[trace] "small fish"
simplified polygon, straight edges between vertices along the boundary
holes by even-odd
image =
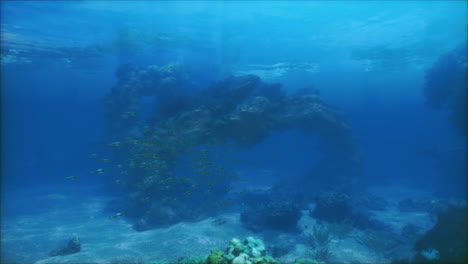
[[[129,117],[133,117],[139,115],[137,114],[139,113],[130,111],[128,112],[124,112],[121,116],[125,118]]]
[[[218,218],[219,219],[215,219],[213,222],[214,224],[219,225],[223,225],[228,222],[224,219]]]
[[[123,168],[123,165],[119,164],[115,166],[118,168]]]
[[[216,207],[223,207],[229,204],[229,202],[227,201],[223,201],[225,202],[220,202],[216,204]]]
[[[183,193],[184,196],[188,196],[192,194],[193,192],[193,190],[190,190]]]
[[[93,171],[88,172],[91,174],[101,174],[106,172],[106,170],[104,169],[97,169]]]
[[[108,218],[115,219],[116,219],[124,217],[126,215],[123,213],[117,213],[113,215]]]
[[[145,184],[141,183],[137,183],[139,184],[135,184],[134,187],[141,188],[145,188],[146,187]]]
[[[71,180],[75,180],[80,178],[77,176],[68,176],[66,177],[64,178],[66,179]]]
[[[106,158],[105,158],[100,160],[102,161],[100,162],[107,163],[111,162],[111,160]]]
[[[122,184],[123,183],[122,180],[115,180],[111,183],[116,184]]]
[[[149,202],[152,198],[148,196],[149,197],[145,197],[141,199],[139,200],[144,203]]]
[[[121,142],[116,141],[116,142],[111,143],[107,146],[117,147],[121,146]]]
[[[128,171],[121,171],[121,174],[126,175],[128,175]]]
[[[97,158],[98,156],[98,154],[92,153],[94,154],[90,154],[89,157],[93,158]]]
[[[163,183],[169,182],[175,178],[172,177],[170,177],[159,181],[160,184],[165,184]]]
[[[128,143],[132,144],[137,145],[141,143],[139,140],[131,139],[132,140],[128,140]]]

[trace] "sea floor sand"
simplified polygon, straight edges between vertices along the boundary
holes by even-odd
[[[312,251],[303,234],[317,222],[310,216],[308,210],[303,210],[303,216],[298,224],[298,231],[294,233],[284,233],[274,232],[254,233],[244,228],[240,222],[239,213],[228,213],[216,217],[226,220],[225,224],[219,225],[214,222],[214,218],[209,218],[199,222],[183,222],[170,227],[138,232],[132,229],[131,222],[125,218],[111,219],[104,209],[107,203],[113,197],[93,196],[91,191],[87,189],[88,193],[76,189],[72,192],[55,191],[53,188],[33,193],[29,196],[13,195],[24,198],[2,201],[8,204],[2,222],[2,262],[30,263],[126,263],[173,262],[182,257],[193,256],[207,256],[211,250],[217,248],[224,250],[232,237],[243,239],[249,235],[263,239],[268,247],[277,244],[290,245],[291,251],[277,259],[283,263],[291,263],[297,258],[312,257]],[[349,263],[360,263],[389,262],[389,259],[376,255],[367,248],[357,242],[355,237],[363,232],[355,230],[350,237],[343,240],[333,239],[328,246],[333,253],[332,262]],[[396,234],[406,223],[414,223],[428,230],[434,223],[426,213],[402,213],[396,208],[395,199],[388,210],[375,212],[375,217],[389,224]],[[66,256],[48,257],[50,250],[67,242],[75,234],[81,239],[82,247],[81,252]],[[411,255],[411,247],[403,246],[401,254]],[[8,198],[14,194],[4,194]]]

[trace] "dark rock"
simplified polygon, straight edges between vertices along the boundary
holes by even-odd
[[[287,245],[272,245],[268,247],[268,252],[271,252],[271,255],[276,258],[282,257],[290,252],[294,249],[294,246],[291,244]]]
[[[367,208],[357,207],[353,207],[351,195],[345,193],[334,191],[329,191],[327,192],[323,192],[316,197],[316,208],[310,213],[314,218],[328,222],[335,223],[346,221],[351,221],[356,228],[367,229],[375,229],[380,230],[388,228],[384,223],[372,218],[371,214]]]
[[[443,109],[445,108],[450,113],[450,120],[461,136],[466,137],[466,103],[467,67],[466,61],[467,57],[466,42],[455,49],[440,56],[438,60],[434,64],[426,73],[426,83],[424,89],[424,93],[428,104],[434,108]]]
[[[286,197],[270,190],[269,192],[246,195],[243,200],[247,206],[241,214],[240,218],[245,227],[255,232],[259,232],[267,230],[295,231],[297,223],[301,216],[301,211],[293,197]]]
[[[258,205],[253,208],[246,210],[241,213],[241,220],[245,226],[253,231],[258,232],[267,229],[289,231],[294,231],[297,223],[300,218],[301,214],[299,209],[293,204],[286,202],[281,202],[277,202],[263,203]]]
[[[428,260],[420,254],[425,250],[437,250],[439,253],[439,258],[436,263],[468,263],[468,256],[467,225],[468,221],[467,210],[467,206],[461,207],[452,207],[438,214],[438,219],[435,226],[424,234],[422,238],[415,243],[415,249],[417,252],[416,260],[421,261]]]
[[[69,243],[65,246],[58,247],[52,250],[49,254],[51,256],[61,256],[73,254],[79,252],[81,249],[81,244],[80,239],[76,236],[75,236],[68,242]]]
[[[315,218],[326,221],[331,222],[338,222],[343,221],[350,218],[353,213],[352,210],[349,195],[339,192],[323,192],[317,196],[316,201],[316,206],[312,214]]]

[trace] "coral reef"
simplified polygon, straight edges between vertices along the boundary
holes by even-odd
[[[319,146],[323,158],[316,164],[314,177],[310,175],[295,180],[299,186],[309,186],[316,181],[330,187],[338,184],[355,182],[360,170],[360,153],[355,143],[349,126],[341,113],[323,102],[317,94],[297,95],[288,96],[283,93],[280,85],[263,83],[259,77],[252,75],[230,77],[216,83],[204,90],[187,93],[186,88],[189,84],[187,76],[180,65],[171,64],[166,66],[133,67],[128,65],[122,66],[117,72],[118,82],[107,96],[105,102],[106,115],[105,119],[106,137],[110,142],[127,140],[131,147],[120,147],[114,156],[127,157],[128,171],[128,179],[125,183],[125,190],[129,192],[126,211],[131,211],[137,223],[135,228],[142,230],[172,224],[182,220],[193,220],[210,215],[219,210],[218,205],[208,204],[203,201],[221,200],[221,206],[227,203],[226,196],[235,177],[232,171],[222,165],[210,152],[210,146],[223,146],[230,142],[238,146],[247,147],[256,145],[274,131],[298,128],[308,133],[319,135]],[[272,211],[269,218],[262,219],[274,225],[280,217],[290,218],[294,222],[297,217],[297,209],[288,204],[276,204],[272,207],[265,207],[263,212]],[[189,152],[198,149],[197,157],[191,166],[194,177],[179,177],[175,172],[179,159]],[[137,116],[143,96],[154,96],[153,116],[148,120],[143,120]],[[304,188],[303,193],[307,195],[311,191]],[[274,228],[285,229],[283,225]],[[180,197],[179,193],[184,193],[184,197]],[[138,212],[134,207],[142,208]]]
[[[450,113],[450,119],[452,123],[461,136],[466,136],[466,104],[467,66],[466,61],[467,57],[466,50],[466,43],[463,45],[441,56],[433,66],[426,72],[426,85],[424,89],[424,93],[428,103],[431,107],[441,109],[446,108]]]
[[[236,238],[231,239],[228,247],[224,251],[217,249],[211,250],[211,253],[206,257],[199,257],[201,256],[180,258],[175,264],[248,264],[278,264],[280,263],[266,253],[265,246],[262,240],[251,237],[248,237],[242,241]],[[153,261],[152,264],[163,264],[163,262]]]
[[[229,247],[223,252],[219,250],[213,250],[207,259],[206,263],[209,264],[278,264],[278,262],[272,257],[266,254],[266,250],[264,244],[262,240],[251,237],[248,237],[242,242],[234,237],[229,243]]]
[[[162,67],[154,66],[150,66],[143,68],[134,67],[129,64],[124,64],[118,68],[117,72],[118,82],[111,90],[104,100],[105,108],[105,122],[106,136],[110,138],[118,138],[122,136],[138,136],[133,130],[138,124],[138,119],[128,118],[122,114],[128,112],[138,112],[140,109],[141,98],[144,96],[155,96],[155,104],[161,107],[172,102],[180,91],[177,90],[188,81],[181,66],[177,64],[170,64]]]

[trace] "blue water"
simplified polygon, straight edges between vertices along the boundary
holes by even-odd
[[[128,208],[110,209],[106,207],[110,199],[128,201],[128,195],[139,191],[112,182],[121,177],[113,166],[129,158],[128,149],[113,150],[107,144],[126,139],[106,136],[105,98],[119,83],[118,68],[125,64],[143,68],[178,63],[188,78],[177,93],[191,97],[229,76],[258,75],[264,83],[281,83],[284,96],[292,96],[303,87],[313,87],[325,103],[341,112],[350,127],[362,160],[356,190],[372,192],[396,205],[402,199],[428,196],[434,199],[465,199],[465,179],[466,135],[458,129],[465,126],[466,111],[458,111],[453,122],[452,109],[466,106],[466,87],[461,83],[449,83],[451,77],[440,77],[440,87],[462,87],[460,91],[447,88],[448,98],[444,107],[431,107],[426,91],[440,59],[452,52],[463,61],[457,65],[466,71],[467,5],[465,1],[306,1],[163,1],[159,2],[95,1],[1,1],[2,180],[2,238],[2,261],[31,263],[48,258],[47,253],[62,240],[69,238],[77,221],[63,217],[76,209],[83,214],[96,213],[96,222]],[[281,131],[273,130],[257,144],[245,148],[234,143],[235,152],[218,154],[246,160],[228,166],[241,179],[231,190],[255,190],[288,183],[293,190],[311,189],[297,205],[302,210],[312,210],[308,205],[320,191],[319,183],[332,176],[311,173],[312,169],[324,155],[317,136],[295,129]],[[234,206],[216,213],[201,214],[199,220],[181,218],[168,226],[159,226],[138,233],[131,228],[142,215],[117,219],[126,231],[135,236],[187,222],[206,221],[224,214],[238,215],[243,209]],[[219,227],[218,243],[199,246],[205,256],[217,245],[223,250],[233,236],[241,237],[252,234],[240,228],[241,219],[237,226],[232,222]],[[157,95],[142,96],[137,118],[142,126],[158,126],[153,103]],[[169,245],[151,256],[151,249],[136,247],[144,262],[151,260],[177,261]],[[83,224],[78,228],[84,247],[92,251],[94,241],[105,249],[105,238],[85,238],[98,226],[90,220],[89,228]],[[93,255],[84,253],[75,259],[52,258],[55,262],[93,261]],[[123,252],[103,250],[102,262],[109,263]],[[319,179],[309,187],[297,181],[305,176]],[[183,174],[188,162],[184,155],[175,170]],[[111,165],[100,163],[88,155],[114,159]],[[253,233],[272,245],[278,241],[268,238],[266,226],[263,234]],[[82,202],[101,198],[90,212]],[[336,245],[332,261],[345,262]],[[103,175],[88,173],[99,168],[108,168],[109,172]],[[308,257],[297,249],[284,256]],[[69,229],[63,234],[52,233],[62,225]],[[292,238],[299,246],[302,229]],[[354,260],[363,263],[376,261],[372,257]],[[17,219],[30,219],[22,227]],[[345,174],[341,185],[350,186]],[[188,230],[204,230],[201,224]],[[184,257],[194,252],[184,251],[178,257]],[[16,243],[27,245],[14,251]],[[384,263],[396,259],[386,255]],[[45,203],[29,202],[46,198]],[[30,226],[36,218],[38,228]],[[389,209],[382,219],[394,212]],[[140,177],[129,169],[132,177]],[[466,82],[466,75],[457,77]],[[77,180],[65,179],[77,175]]]

